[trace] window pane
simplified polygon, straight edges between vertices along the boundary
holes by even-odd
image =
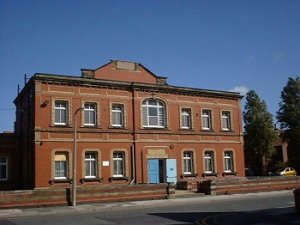
[[[96,125],[96,104],[92,103],[85,103],[84,108],[84,115],[85,125],[92,126]]]
[[[143,113],[142,117],[143,115],[143,126],[147,126],[148,124],[148,122],[147,117],[148,119],[147,108],[145,107],[143,107],[142,112],[143,110],[142,114]]]
[[[66,161],[55,161],[55,177],[58,178],[66,178],[67,176],[67,165]]]
[[[183,158],[184,168],[184,174],[192,174],[193,172],[193,153],[191,152],[184,152]]]
[[[149,125],[158,126],[158,118],[156,117],[149,117]]]
[[[225,152],[224,155],[224,167],[225,165],[224,171],[227,172],[232,172],[234,171],[233,164],[233,153],[231,152]]]
[[[149,112],[149,116],[157,116],[158,115],[157,108],[150,107],[148,108]]]
[[[60,110],[60,114],[61,118],[60,119],[60,123],[64,123],[65,125],[66,121],[66,110],[64,109],[65,110]]]
[[[148,105],[157,105],[157,101],[155,100],[150,100],[152,99],[148,100],[147,99]]]
[[[91,174],[90,166],[90,162],[89,161],[85,161],[85,170],[86,176],[84,177],[89,177]]]
[[[0,159],[0,180],[7,180],[8,164],[7,157],[1,156]]]
[[[211,129],[211,111],[209,110],[203,110],[202,113],[202,128],[205,129]]]
[[[60,123],[61,122],[60,115],[60,111],[61,110],[57,109],[55,111],[55,123]]]
[[[96,177],[97,173],[97,168],[96,153],[86,153],[85,156],[85,173],[86,171],[85,177]]]
[[[205,172],[208,173],[213,173],[214,171],[214,153],[212,152],[205,152]]]
[[[0,157],[0,163],[6,163],[7,162],[7,158],[5,157]]]
[[[3,180],[7,179],[6,174],[7,176],[7,166],[5,165],[0,165],[0,179]]]
[[[230,124],[231,123],[230,120],[230,112],[222,112],[222,126],[223,130],[229,130],[231,129]]]
[[[67,103],[65,102],[60,101],[56,101],[55,104],[55,122],[56,124],[65,125],[67,122]]]
[[[123,127],[123,114],[124,116],[123,110],[123,106],[121,105],[112,105],[112,126]]]
[[[113,156],[113,176],[118,176],[116,177],[124,176],[124,154],[120,152],[118,153],[114,153]]]
[[[181,116],[182,124],[182,128],[188,128],[192,127],[190,125],[190,110],[186,109],[182,109]]]
[[[164,127],[165,125],[165,115],[164,108],[159,108],[159,115],[158,116],[159,124],[157,125],[162,126]]]

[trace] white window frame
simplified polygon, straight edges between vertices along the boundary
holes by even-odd
[[[0,156],[0,173],[1,171],[0,181],[7,181],[8,179],[8,157],[4,156]],[[5,174],[2,174],[2,170],[3,166],[5,169]]]
[[[204,152],[204,171],[206,174],[210,174],[215,173],[215,163],[214,156],[215,158],[214,153],[215,155],[214,151],[210,150],[208,150]]]
[[[56,155],[65,155],[63,156],[67,159],[63,160],[57,160],[55,159],[54,162],[54,179],[58,180],[67,179],[68,177],[68,154],[66,153],[62,153],[59,152],[55,153],[55,158],[57,156]],[[64,164],[65,170],[63,173],[65,176],[57,176],[57,172],[56,174],[57,168],[57,163],[60,166]],[[59,175],[63,174],[62,173],[61,170],[63,169],[61,168],[59,168]]]
[[[113,177],[124,177],[125,175],[125,152],[121,151],[114,151],[113,154]]]
[[[96,126],[97,124],[97,104],[95,103],[90,102],[86,102],[85,104],[84,102],[84,125],[87,126]]]
[[[96,178],[97,176],[97,172],[98,168],[97,163],[97,153],[95,152],[85,152],[85,178]],[[89,173],[88,175],[87,167],[88,165]],[[94,171],[94,175],[92,172]],[[94,170],[93,169],[94,166]]]
[[[184,151],[183,154],[183,174],[185,175],[189,175],[193,174],[194,169],[193,162],[193,152],[191,151]]]
[[[124,127],[124,106],[123,104],[113,103],[111,107],[111,112],[112,120],[111,118],[112,127],[117,127],[119,128]]]
[[[212,130],[212,111],[208,109],[203,109],[202,112],[202,129],[205,130]]]
[[[222,130],[225,131],[230,131],[231,129],[231,115],[230,111],[222,111],[221,120],[222,118]]]
[[[191,115],[191,109],[187,108],[182,108],[181,111],[181,128],[184,129],[191,129],[192,125],[191,127],[192,124]]]
[[[230,173],[234,172],[234,161],[233,157],[234,157],[233,151],[227,150],[228,151],[224,151],[224,172],[226,173]]]
[[[54,107],[54,124],[57,125],[63,125],[63,126],[67,125],[68,121],[68,101],[62,100],[55,100]],[[65,114],[65,120],[64,122],[62,118],[62,114]],[[57,116],[57,112],[59,112],[59,119]]]
[[[142,107],[142,111],[143,117],[142,116],[143,122],[143,127],[148,128],[165,128],[166,126],[166,110],[165,105],[162,101],[155,99],[147,99],[143,101]],[[156,121],[156,123],[152,123],[155,121]],[[151,104],[151,103],[155,103],[156,104]]]

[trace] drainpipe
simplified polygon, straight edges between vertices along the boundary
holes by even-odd
[[[132,179],[130,183],[130,185],[132,185],[136,183],[136,161],[135,163],[136,157],[136,153],[135,155],[136,149],[136,136],[135,119],[136,121],[135,114],[135,101],[134,82],[131,83],[132,101],[132,125],[133,129],[132,133],[133,139],[133,143],[131,147],[131,152],[132,170]]]
[[[132,144],[131,149],[131,154],[132,158],[131,156],[132,164],[132,179],[130,183],[130,185],[131,185],[135,184],[136,180],[136,175],[135,177],[136,172],[136,168],[135,157],[135,144]]]

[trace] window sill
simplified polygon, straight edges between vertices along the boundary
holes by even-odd
[[[109,126],[109,129],[128,129],[126,127],[122,126]]]
[[[86,182],[97,182],[101,183],[103,179],[104,178],[81,178],[80,180],[80,184],[81,182],[82,184]]]
[[[218,173],[203,173],[202,176],[205,177],[215,176],[216,178],[218,175]]]
[[[155,130],[164,131],[170,131],[170,129],[166,127],[142,127],[139,129],[144,130],[148,130],[146,131],[150,130],[157,131]]]
[[[108,179],[110,182],[115,181],[122,181],[123,180],[128,181],[129,180],[128,177],[109,177],[109,179]]]
[[[182,174],[181,177],[182,178],[197,177],[199,175],[196,173],[192,173],[194,174]]]
[[[95,125],[84,125],[79,127],[81,128],[94,129],[101,129],[101,126]]]
[[[223,171],[222,176],[236,176],[237,174],[237,172],[224,172]]]
[[[192,132],[190,131],[194,132],[196,130],[192,128],[179,128],[179,131],[188,132]]]
[[[216,131],[212,129],[202,129],[199,131],[204,132],[210,132],[211,133]]]
[[[49,184],[54,185],[52,184],[61,183],[67,183],[71,184],[72,183],[72,179],[53,179],[49,181]]]
[[[55,124],[51,124],[53,125],[50,125],[50,127],[57,128],[72,128],[74,127],[68,124],[64,125]]]
[[[234,130],[220,130],[220,132],[229,133],[234,133]]]

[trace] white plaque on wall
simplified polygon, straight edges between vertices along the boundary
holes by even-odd
[[[102,164],[104,166],[109,166],[109,161],[103,161]]]

